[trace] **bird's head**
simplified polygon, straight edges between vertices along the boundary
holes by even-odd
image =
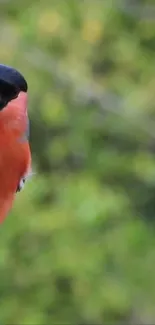
[[[23,76],[15,69],[11,67],[4,65],[0,64],[0,110],[4,110],[2,109],[11,101],[18,97],[18,95],[22,92],[27,93],[28,87],[27,83]]]

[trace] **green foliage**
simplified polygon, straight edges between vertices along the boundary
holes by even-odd
[[[31,121],[31,145],[33,156],[33,164],[36,174],[26,186],[23,192],[19,193],[12,211],[0,229],[0,324],[73,324],[78,325],[122,323],[150,323],[155,321],[155,233],[154,229],[155,211],[154,195],[155,187],[154,139],[155,97],[155,16],[149,19],[148,14],[150,1],[136,1],[137,6],[130,6],[128,1],[124,1],[124,6],[118,1],[93,1],[62,0],[28,1],[1,1],[0,7],[1,41],[0,61],[18,68],[25,76],[29,85],[29,114]]]

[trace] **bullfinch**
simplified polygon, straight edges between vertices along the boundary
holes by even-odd
[[[11,209],[17,192],[21,191],[27,179],[32,172],[31,167],[31,152],[29,144],[29,122],[27,110],[28,85],[24,77],[15,68],[0,64],[0,224],[5,219]]]

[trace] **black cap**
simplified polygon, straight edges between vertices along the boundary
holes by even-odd
[[[20,72],[11,67],[0,64],[0,81],[3,81],[13,86],[14,86],[20,90],[20,91],[27,92],[28,86],[26,81]]]
[[[16,98],[20,92],[20,91],[27,92],[28,88],[27,82],[26,81],[20,72],[19,72],[15,69],[11,67],[0,64],[0,110],[4,108],[7,104],[11,100]]]

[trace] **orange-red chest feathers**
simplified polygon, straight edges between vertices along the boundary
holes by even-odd
[[[21,178],[27,173],[31,167],[31,156],[27,134],[28,123],[27,108],[27,93],[21,92],[17,98],[9,103],[0,113],[0,223],[4,219],[6,215],[9,211],[12,205],[16,190]]]

